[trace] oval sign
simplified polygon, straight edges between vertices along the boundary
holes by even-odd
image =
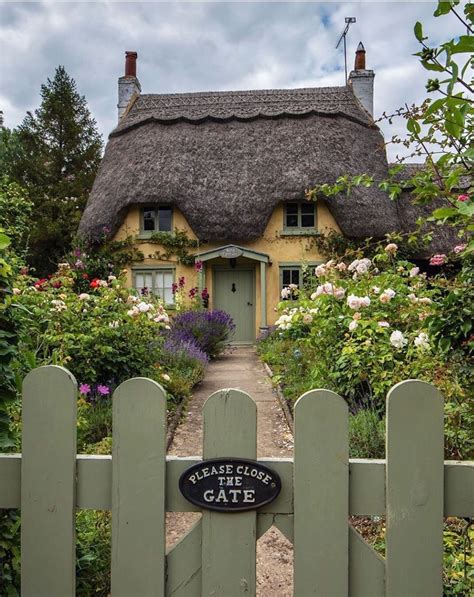
[[[271,502],[279,495],[281,488],[281,481],[279,475],[274,471],[256,461],[236,458],[218,458],[205,460],[192,466],[181,475],[179,482],[180,491],[188,501],[204,509],[229,512],[238,512],[256,509]]]

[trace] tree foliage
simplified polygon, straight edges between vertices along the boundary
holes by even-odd
[[[0,161],[5,165],[5,169],[15,181],[25,187],[34,204],[30,241],[29,261],[36,269],[38,274],[45,274],[54,270],[58,261],[69,249],[94,180],[101,157],[102,141],[87,105],[85,98],[78,93],[76,83],[60,65],[51,79],[41,86],[41,106],[33,113],[29,112],[16,131],[3,134],[0,150]]]

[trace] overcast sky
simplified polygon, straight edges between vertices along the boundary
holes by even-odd
[[[62,64],[77,83],[79,92],[85,96],[102,134],[106,137],[116,124],[117,78],[124,73],[124,50],[136,50],[138,54],[138,76],[144,93],[161,93],[212,90],[229,90],[344,85],[344,60],[342,50],[336,50],[335,45],[345,25],[343,17],[354,16],[358,19],[348,34],[348,64],[352,67],[357,43],[362,40],[367,52],[367,67],[375,71],[375,117],[407,103],[417,102],[425,96],[424,86],[427,76],[412,55],[418,48],[413,36],[413,24],[420,19],[434,44],[460,32],[454,17],[432,18],[436,2],[209,2],[167,3],[145,2],[43,2],[0,2],[0,108],[4,113],[5,125],[12,128],[21,122],[27,110],[33,110],[38,106],[40,85]],[[397,128],[382,124],[387,139]],[[388,152],[392,159],[399,147]]]

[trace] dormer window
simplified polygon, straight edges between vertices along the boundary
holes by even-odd
[[[284,229],[289,231],[294,230],[303,230],[314,229],[316,224],[316,205],[314,202],[305,201],[301,202],[289,202],[285,204],[284,217]]]
[[[157,232],[168,232],[172,231],[172,207],[165,205],[153,205],[142,208],[141,215],[141,233],[150,234]]]

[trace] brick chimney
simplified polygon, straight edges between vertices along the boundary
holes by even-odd
[[[361,41],[356,49],[354,70],[350,72],[348,84],[352,87],[353,92],[359,101],[369,114],[373,117],[373,105],[374,79],[375,75],[373,71],[366,69],[366,51]]]
[[[118,120],[120,121],[130,102],[134,97],[140,95],[141,87],[138,79],[136,75],[136,70],[137,52],[131,51],[125,51],[125,75],[119,78],[118,83]]]

